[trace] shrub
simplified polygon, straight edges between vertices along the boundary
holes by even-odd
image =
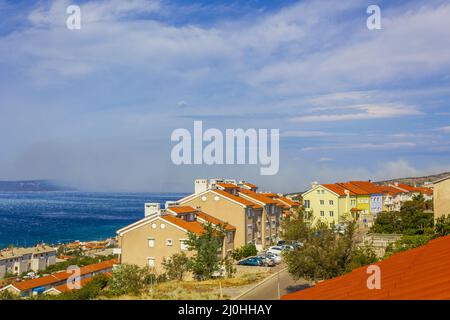
[[[253,244],[247,244],[243,246],[234,250],[232,255],[233,259],[238,260],[240,260],[250,256],[253,256],[257,254],[257,250],[255,245]]]
[[[109,288],[110,294],[114,295],[129,294],[139,294],[146,284],[152,280],[154,276],[148,268],[141,268],[136,265],[121,264],[113,270],[113,275],[109,282]]]
[[[180,253],[173,254],[170,258],[167,259],[163,258],[162,265],[165,270],[165,275],[171,280],[183,280],[183,277],[186,272],[189,271],[190,265],[190,261],[184,252]]]

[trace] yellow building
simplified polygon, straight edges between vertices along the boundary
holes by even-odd
[[[342,222],[342,220],[347,219],[351,216],[352,209],[357,207],[356,195],[338,184],[314,184],[312,188],[306,192],[302,194],[303,200],[303,205],[312,225],[316,224],[318,221],[322,221],[330,225]]]

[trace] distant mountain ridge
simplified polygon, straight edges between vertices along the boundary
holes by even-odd
[[[57,182],[49,180],[24,180],[22,181],[0,181],[0,191],[6,192],[37,191],[75,191],[76,189],[65,186],[63,186]]]
[[[418,177],[409,177],[393,179],[380,181],[373,181],[374,183],[383,185],[394,184],[395,182],[409,184],[407,185],[415,186],[419,187],[424,186],[425,183],[429,182],[433,182],[441,179],[450,176],[450,172],[444,172],[442,173]],[[297,197],[301,195],[303,193],[307,191],[306,189],[305,191],[299,192],[294,192],[286,194],[287,195]]]
[[[404,183],[413,186],[422,186],[426,183],[429,182],[433,182],[446,177],[450,176],[450,172],[444,172],[442,173],[418,177],[409,177],[380,181],[376,182],[376,183],[384,185],[391,184],[395,183],[393,182]]]

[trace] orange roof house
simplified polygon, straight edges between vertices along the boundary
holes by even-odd
[[[73,274],[66,271],[62,271],[50,275],[34,279],[23,281],[15,282],[1,289],[2,290],[13,290],[17,292],[28,294],[33,290],[40,288],[48,289],[54,286],[61,285]],[[85,266],[80,268],[80,276],[85,277],[92,276],[94,273],[108,271],[112,269],[113,265],[117,263],[117,260],[113,259],[98,263]]]
[[[355,269],[351,273],[322,282],[309,289],[299,291],[283,296],[282,300],[440,300],[445,299],[450,301],[450,235],[430,241],[427,245],[395,254],[387,259],[373,264],[379,267],[380,273],[380,289],[369,289],[367,283],[372,273],[367,271],[368,266]]]

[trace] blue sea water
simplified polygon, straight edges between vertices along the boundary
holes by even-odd
[[[144,217],[144,202],[158,202],[162,204],[169,200],[178,200],[187,194],[165,193],[102,193],[68,192],[0,192],[0,248],[13,244],[17,246],[31,246],[39,242],[54,243],[74,241],[98,240],[114,236],[116,230]]]

